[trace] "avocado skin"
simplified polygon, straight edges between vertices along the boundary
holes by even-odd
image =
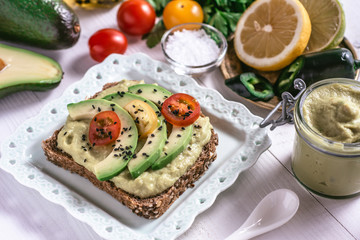
[[[0,88],[0,98],[4,97],[13,93],[23,91],[44,91],[52,89],[56,87],[60,84],[60,81],[53,83],[26,83],[18,85],[8,87],[1,89],[1,85]]]
[[[80,34],[80,26],[78,18],[71,8],[61,0],[0,0],[0,38],[6,41],[15,42],[45,49],[63,49],[71,47],[78,41]]]

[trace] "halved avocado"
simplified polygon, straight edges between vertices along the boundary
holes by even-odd
[[[0,44],[0,98],[14,92],[26,90],[43,91],[56,87],[60,82],[63,76],[63,72],[61,66],[54,60],[48,57],[31,51],[2,44]]]

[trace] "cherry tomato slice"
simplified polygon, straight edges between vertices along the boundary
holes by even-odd
[[[120,131],[121,127],[121,123],[119,118],[117,114],[115,112],[111,111],[104,111],[95,115],[93,119],[91,120],[89,130],[89,140],[91,144],[94,144],[98,146],[101,145],[105,145],[113,142],[118,138]]]
[[[123,108],[128,111],[135,121],[136,125],[138,129],[139,136],[140,138],[144,138],[146,137],[156,129],[158,125],[158,120],[157,115],[150,105],[140,100],[134,100],[130,102]]]
[[[172,124],[178,126],[186,126],[190,125],[196,121],[200,115],[201,108],[199,103],[196,99],[189,95],[182,93],[178,93],[171,96],[165,100],[162,106],[161,112],[167,121]]]

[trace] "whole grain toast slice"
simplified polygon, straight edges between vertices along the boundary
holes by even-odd
[[[49,138],[42,142],[42,147],[48,160],[61,167],[72,172],[80,175],[90,180],[95,186],[104,191],[105,191],[129,208],[138,215],[150,219],[154,219],[160,217],[183,192],[189,187],[193,187],[195,182],[205,173],[209,166],[216,158],[216,145],[218,144],[218,140],[217,133],[216,135],[212,129],[212,134],[209,142],[204,147],[199,157],[194,164],[188,169],[186,173],[179,178],[170,188],[155,196],[147,198],[140,198],[124,191],[116,186],[112,181],[99,181],[93,173],[74,161],[71,156],[57,148],[57,136],[60,130],[58,130]]]
[[[75,162],[70,155],[57,148],[57,137],[60,130],[55,131],[51,137],[42,142],[42,147],[47,158],[50,161],[58,166],[84,177],[94,184],[95,186],[111,195],[120,202],[129,208],[136,214],[148,219],[154,219],[160,217],[174,202],[188,188],[192,188],[197,180],[205,173],[209,166],[216,158],[216,147],[218,144],[218,137],[212,128],[212,132],[210,140],[203,148],[201,153],[195,163],[170,187],[158,195],[146,198],[140,198],[119,188],[111,181],[101,181],[97,179],[95,175],[84,167]],[[111,83],[105,85],[103,89],[106,89],[117,84],[118,83]],[[96,97],[99,93],[96,93],[92,98]]]

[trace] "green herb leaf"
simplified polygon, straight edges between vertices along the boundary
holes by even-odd
[[[225,37],[229,36],[228,35],[228,28],[227,24],[226,19],[225,19],[221,16],[220,11],[216,11],[216,12],[213,16],[209,23],[211,25],[218,29],[221,33],[222,32]]]
[[[226,20],[228,27],[229,27],[231,32],[234,32],[236,29],[237,23],[239,19],[242,14],[242,13],[223,12],[219,12],[220,15]]]
[[[147,46],[150,48],[152,48],[156,46],[160,42],[163,35],[166,31],[166,29],[162,20],[160,20],[154,27],[150,33],[143,35],[142,39],[147,39],[146,42]]]

